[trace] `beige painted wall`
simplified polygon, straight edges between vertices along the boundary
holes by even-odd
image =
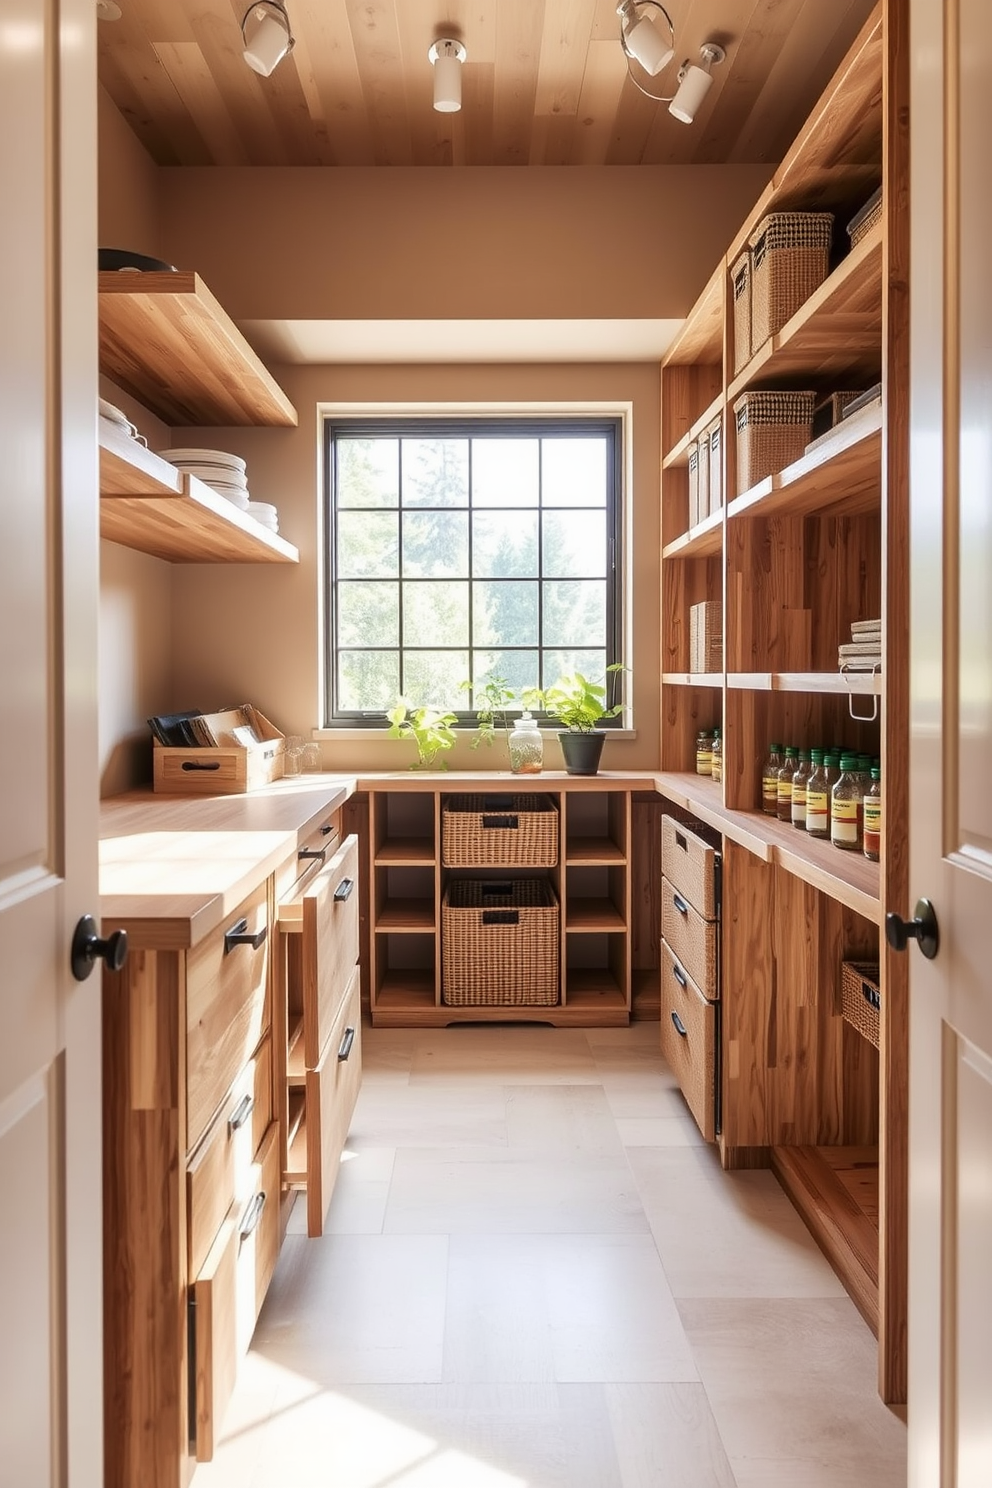
[[[119,112],[102,84],[98,90],[99,157],[98,162],[99,206],[99,244],[103,247],[125,248],[161,258],[161,228],[160,171]]]
[[[176,566],[174,573],[174,680],[179,706],[215,707],[251,700],[286,732],[308,734],[319,722],[319,539],[318,534],[319,404],[427,403],[431,404],[548,403],[632,405],[633,483],[628,493],[635,536],[631,554],[634,617],[627,658],[634,672],[636,739],[610,740],[603,768],[651,769],[658,761],[659,694],[658,511],[659,370],[653,364],[541,366],[371,367],[277,368],[276,372],[300,413],[299,430],[209,430],[211,440],[246,457],[251,495],[279,506],[281,532],[301,550],[299,566]],[[323,751],[328,768],[400,768],[411,758],[407,747],[394,741],[371,741],[343,731]],[[470,753],[467,744],[448,757],[452,767],[505,767],[496,754]],[[175,444],[188,444],[202,437],[205,431],[174,431]]]

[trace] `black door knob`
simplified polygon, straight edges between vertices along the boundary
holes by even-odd
[[[104,940],[99,937],[94,919],[87,914],[80,919],[75,929],[71,949],[70,960],[72,973],[76,980],[83,981],[90,975],[96,959],[103,958],[109,970],[116,972],[121,970],[127,958],[128,950],[127,933],[123,930],[117,930]]]
[[[894,951],[904,951],[911,939],[916,939],[923,955],[930,959],[936,958],[939,947],[939,930],[935,912],[929,899],[922,898],[916,903],[913,920],[905,921],[894,912],[886,915],[885,924],[886,941]]]

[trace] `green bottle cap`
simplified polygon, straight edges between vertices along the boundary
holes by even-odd
[[[789,757],[796,758],[798,752],[796,747],[788,744],[785,751],[787,758]]]
[[[879,767],[873,767],[871,770],[871,777],[873,781],[880,781],[881,775],[881,771]]]
[[[857,769],[858,765],[858,756],[851,754],[846,754],[841,756],[840,763],[840,769],[844,772],[853,771]]]
[[[824,758],[824,750],[815,748],[810,750],[810,757],[813,764],[818,766],[822,765]]]
[[[810,759],[810,751],[806,749],[800,749],[798,757],[801,762],[808,762]]]
[[[769,754],[782,753],[782,744],[773,742],[769,746]]]

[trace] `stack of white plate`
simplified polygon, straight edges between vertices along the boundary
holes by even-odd
[[[195,476],[242,510],[247,510],[249,505],[249,495],[246,478],[246,465],[244,459],[236,455],[218,450],[189,448],[164,450],[157,452],[162,458],[183,472]]]
[[[277,508],[271,504],[255,502],[248,502],[246,509],[247,513],[254,518],[262,525],[277,533],[278,525]]]
[[[128,438],[135,439],[139,437],[135,426],[119,408],[103,398],[98,398],[100,417],[108,421],[114,430]]]

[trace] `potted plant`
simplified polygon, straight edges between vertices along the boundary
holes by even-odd
[[[515,703],[515,695],[505,678],[494,674],[488,677],[483,684],[473,684],[471,680],[462,681],[458,686],[464,691],[475,690],[477,727],[476,736],[471,745],[472,750],[478,749],[480,745],[491,747],[495,740],[497,726],[501,726],[505,737],[509,736],[509,725],[507,710]]]
[[[561,676],[546,690],[534,690],[523,695],[525,706],[538,706],[562,725],[558,734],[567,773],[577,775],[596,775],[607,733],[596,727],[601,719],[617,716],[622,710],[622,702],[607,707],[607,689],[605,684],[591,682],[579,671]],[[624,670],[623,663],[614,663],[606,669],[608,674]]]
[[[400,697],[386,715],[390,723],[389,738],[411,738],[417,746],[418,760],[410,769],[431,769],[441,752],[449,750],[455,742],[454,726],[457,720],[456,715],[428,705],[414,706],[405,698]],[[435,767],[441,770],[446,769],[446,763],[442,759]]]

